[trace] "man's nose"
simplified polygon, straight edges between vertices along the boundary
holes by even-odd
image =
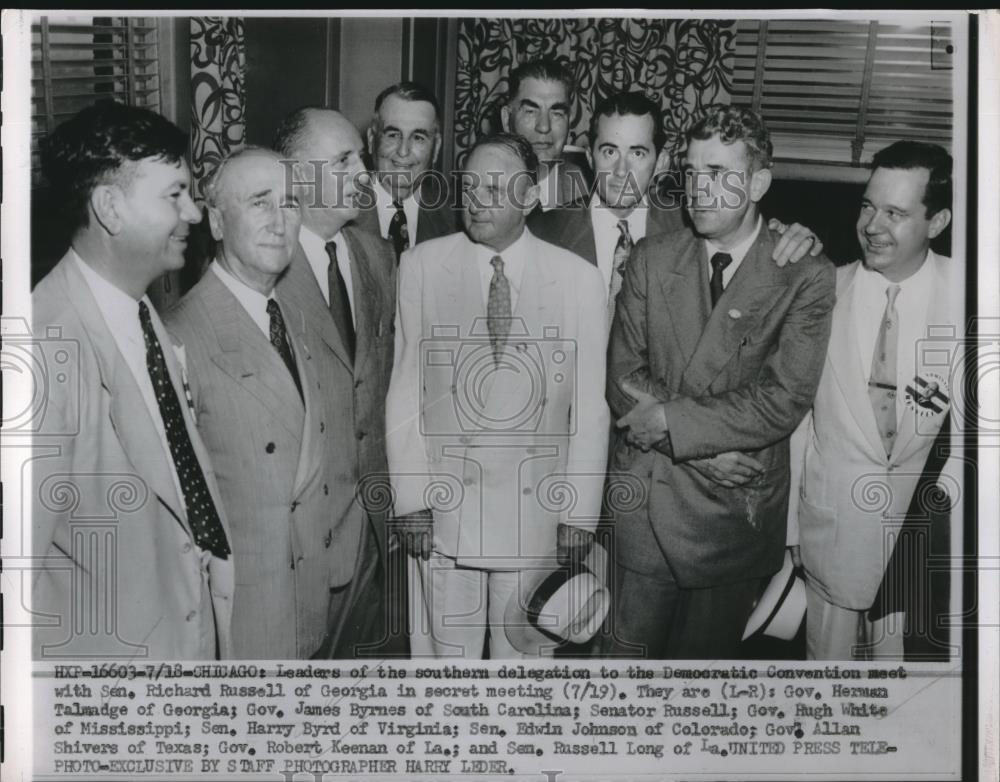
[[[196,205],[188,192],[184,192],[181,197],[181,219],[190,224],[198,224],[202,219],[202,213],[200,208]]]
[[[879,232],[884,226],[884,214],[880,211],[874,211],[867,219],[867,221],[863,229],[866,234],[874,234]]]
[[[627,172],[627,164],[624,156],[619,155],[614,164],[614,174],[619,177],[624,177]]]
[[[398,143],[397,148],[397,152],[400,157],[407,157],[410,155],[411,147],[411,141],[406,137],[402,137]]]
[[[548,133],[550,129],[550,121],[548,112],[544,111],[540,111],[537,116],[535,126],[536,133]]]

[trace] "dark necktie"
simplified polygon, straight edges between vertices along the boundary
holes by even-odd
[[[299,393],[300,397],[304,402],[303,390],[293,354],[288,341],[287,331],[279,305],[274,299],[269,299],[266,308],[270,319],[269,332],[270,343],[276,348],[279,355],[288,369]]]
[[[886,292],[887,301],[875,345],[868,390],[878,428],[887,456],[891,455],[897,428],[896,403],[898,354],[898,329],[899,319],[895,303],[900,290],[899,284],[888,285]]]
[[[722,295],[724,289],[723,280],[723,272],[725,268],[729,266],[732,261],[732,257],[728,254],[719,252],[714,254],[710,261],[712,272],[710,283],[711,304],[713,309]]]
[[[398,263],[401,255],[410,246],[408,225],[406,216],[400,201],[393,201],[393,206],[395,210],[390,222],[388,232],[388,237],[391,241],[395,251],[397,263]]]
[[[356,338],[347,286],[338,264],[336,244],[332,241],[326,243],[325,248],[330,260],[328,268],[329,300],[329,308],[334,321],[340,333],[352,363],[355,357]]]
[[[499,364],[511,326],[511,294],[509,282],[504,273],[504,262],[500,256],[494,256],[490,261],[495,270],[490,285],[488,298],[487,323],[495,363]]]
[[[609,325],[614,316],[616,300],[621,289],[626,263],[633,247],[633,241],[630,235],[627,219],[618,220],[618,228],[620,232],[614,251],[608,303],[609,315]]]
[[[183,417],[180,402],[170,378],[164,356],[153,326],[147,304],[139,301],[139,316],[145,342],[147,367],[160,412],[170,452],[183,494],[188,520],[197,545],[222,559],[226,559],[231,552],[226,535],[189,436]]]

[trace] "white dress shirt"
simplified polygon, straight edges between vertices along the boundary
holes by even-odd
[[[134,378],[164,450],[181,506],[184,504],[184,496],[171,453],[160,410],[149,373],[146,355],[146,345],[139,314],[138,301],[107,280],[85,262],[72,248],[71,254],[92,293],[103,318],[129,370]],[[163,337],[166,331],[154,307],[148,297],[144,295],[141,300],[146,303],[160,343],[161,350],[165,352],[173,349],[172,343]],[[182,408],[186,405],[181,401]]]
[[[389,229],[391,221],[396,211],[390,195],[380,183],[373,187],[376,194],[376,208],[378,217],[380,233],[383,239],[389,239]],[[412,191],[401,203],[407,222],[407,227],[411,247],[414,243],[417,232],[417,223],[419,215],[419,205],[416,199],[416,191]]]
[[[516,310],[525,263],[528,262],[526,240],[527,229],[524,229],[517,240],[500,253],[482,244],[473,244],[475,256],[475,263],[480,271],[484,305],[488,307],[489,291],[494,272],[494,268],[491,262],[492,258],[498,255],[504,260],[504,275],[509,282],[511,297],[511,313],[513,314]]]
[[[270,340],[270,316],[267,310],[268,302],[273,299],[273,290],[266,296],[251,288],[233,275],[214,259],[209,267],[232,293],[244,309],[268,340]]]
[[[311,268],[316,278],[325,300],[329,306],[330,297],[328,273],[329,263],[329,257],[325,248],[327,242],[302,224],[300,231],[299,240]],[[336,246],[338,266],[346,284],[352,319],[356,328],[356,318],[350,253],[342,232],[338,231],[332,240]]]
[[[934,289],[932,265],[925,260],[918,271],[901,282],[895,305],[899,319],[897,356],[896,405],[898,422],[905,409],[905,388],[913,380],[916,370],[916,353],[919,339],[927,337],[927,315]],[[865,377],[869,377],[876,343],[887,302],[887,289],[892,283],[879,272],[869,269],[862,263],[858,269],[853,288],[858,350]]]
[[[633,244],[645,237],[648,217],[647,201],[645,197],[625,218],[619,218],[609,209],[601,203],[599,196],[595,192],[590,203],[590,212],[599,269],[604,277],[606,287],[610,287],[615,248],[621,235],[618,225],[620,219],[626,219]]]
[[[723,290],[727,287],[733,277],[758,236],[763,224],[762,216],[758,216],[757,224],[752,234],[728,250],[720,247],[709,240],[705,239],[706,253],[706,263],[710,280],[712,275],[711,258],[717,253],[728,253],[733,261],[722,271]]]

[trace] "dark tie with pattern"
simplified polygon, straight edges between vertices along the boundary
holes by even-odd
[[[511,294],[509,282],[504,273],[504,262],[500,256],[494,256],[490,261],[495,270],[490,284],[488,300],[487,322],[495,363],[499,364],[511,326]]]
[[[727,253],[719,252],[714,254],[710,260],[712,271],[710,282],[711,303],[713,310],[724,290],[723,279],[723,270],[730,265],[732,261],[732,257]]]
[[[891,454],[896,435],[897,423],[896,411],[898,334],[898,315],[895,303],[901,287],[897,284],[892,284],[886,290],[887,302],[875,344],[868,390],[878,428],[887,456]]]
[[[630,235],[627,219],[620,219],[617,226],[620,232],[614,251],[608,303],[609,313],[609,325],[615,311],[616,300],[621,289],[626,263],[633,247],[633,241]]]
[[[139,301],[139,317],[146,346],[147,367],[156,398],[172,458],[182,491],[188,520],[197,545],[222,559],[226,559],[231,552],[226,535],[196,455],[184,421],[180,402],[170,378],[165,359],[153,326],[147,304]]]
[[[301,399],[304,399],[301,383],[294,357],[288,341],[287,331],[279,305],[274,299],[269,299],[266,308],[270,319],[269,332],[270,342],[275,348],[291,374]]]
[[[355,357],[356,338],[347,286],[338,264],[336,244],[332,241],[328,241],[325,246],[330,262],[328,268],[329,300],[329,307],[334,321],[340,333],[352,363]]]
[[[395,210],[390,222],[388,232],[388,237],[391,241],[395,250],[397,264],[401,255],[410,246],[408,225],[406,216],[400,201],[393,201],[393,206]]]

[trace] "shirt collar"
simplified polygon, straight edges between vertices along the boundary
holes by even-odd
[[[476,252],[476,257],[483,271],[488,270],[491,275],[493,273],[492,258],[498,255],[504,260],[504,274],[513,286],[519,288],[522,275],[529,249],[528,229],[525,227],[518,239],[503,251],[499,253],[484,244],[475,244]]]
[[[273,296],[273,290],[267,295],[261,294],[236,277],[216,260],[211,261],[210,267],[223,283],[233,294],[250,315],[257,319],[266,315],[268,302]]]
[[[70,252],[84,277],[107,324],[112,332],[133,337],[142,331],[138,316],[138,305],[139,301],[106,279],[88,264],[71,248]],[[152,312],[154,309],[147,295],[143,295],[141,299]]]
[[[381,209],[394,211],[395,209],[391,196],[386,189],[382,186],[381,182],[375,182],[374,187],[376,195],[376,204]],[[399,203],[405,211],[410,204],[416,204],[416,191],[412,190],[410,194]]]
[[[931,281],[932,273],[932,265],[930,261],[931,253],[929,249],[922,264],[914,274],[898,283],[893,283],[881,273],[869,268],[862,261],[859,271],[864,282],[864,287],[869,290],[878,291],[880,296],[884,296],[884,292],[890,285],[895,284],[900,285],[900,293],[911,294],[929,286]]]
[[[707,258],[710,259],[717,253],[724,253],[730,255],[734,264],[739,264],[743,260],[756,240],[761,230],[763,223],[763,218],[759,214],[754,231],[746,238],[731,248],[727,250],[721,248],[710,240],[705,239]]]
[[[630,234],[635,241],[644,236],[648,213],[648,195],[644,195],[642,199],[625,218],[619,218],[606,206],[601,201],[599,195],[595,192],[592,196],[590,203],[590,212],[595,222],[617,230],[618,221],[625,219],[628,225]]]

